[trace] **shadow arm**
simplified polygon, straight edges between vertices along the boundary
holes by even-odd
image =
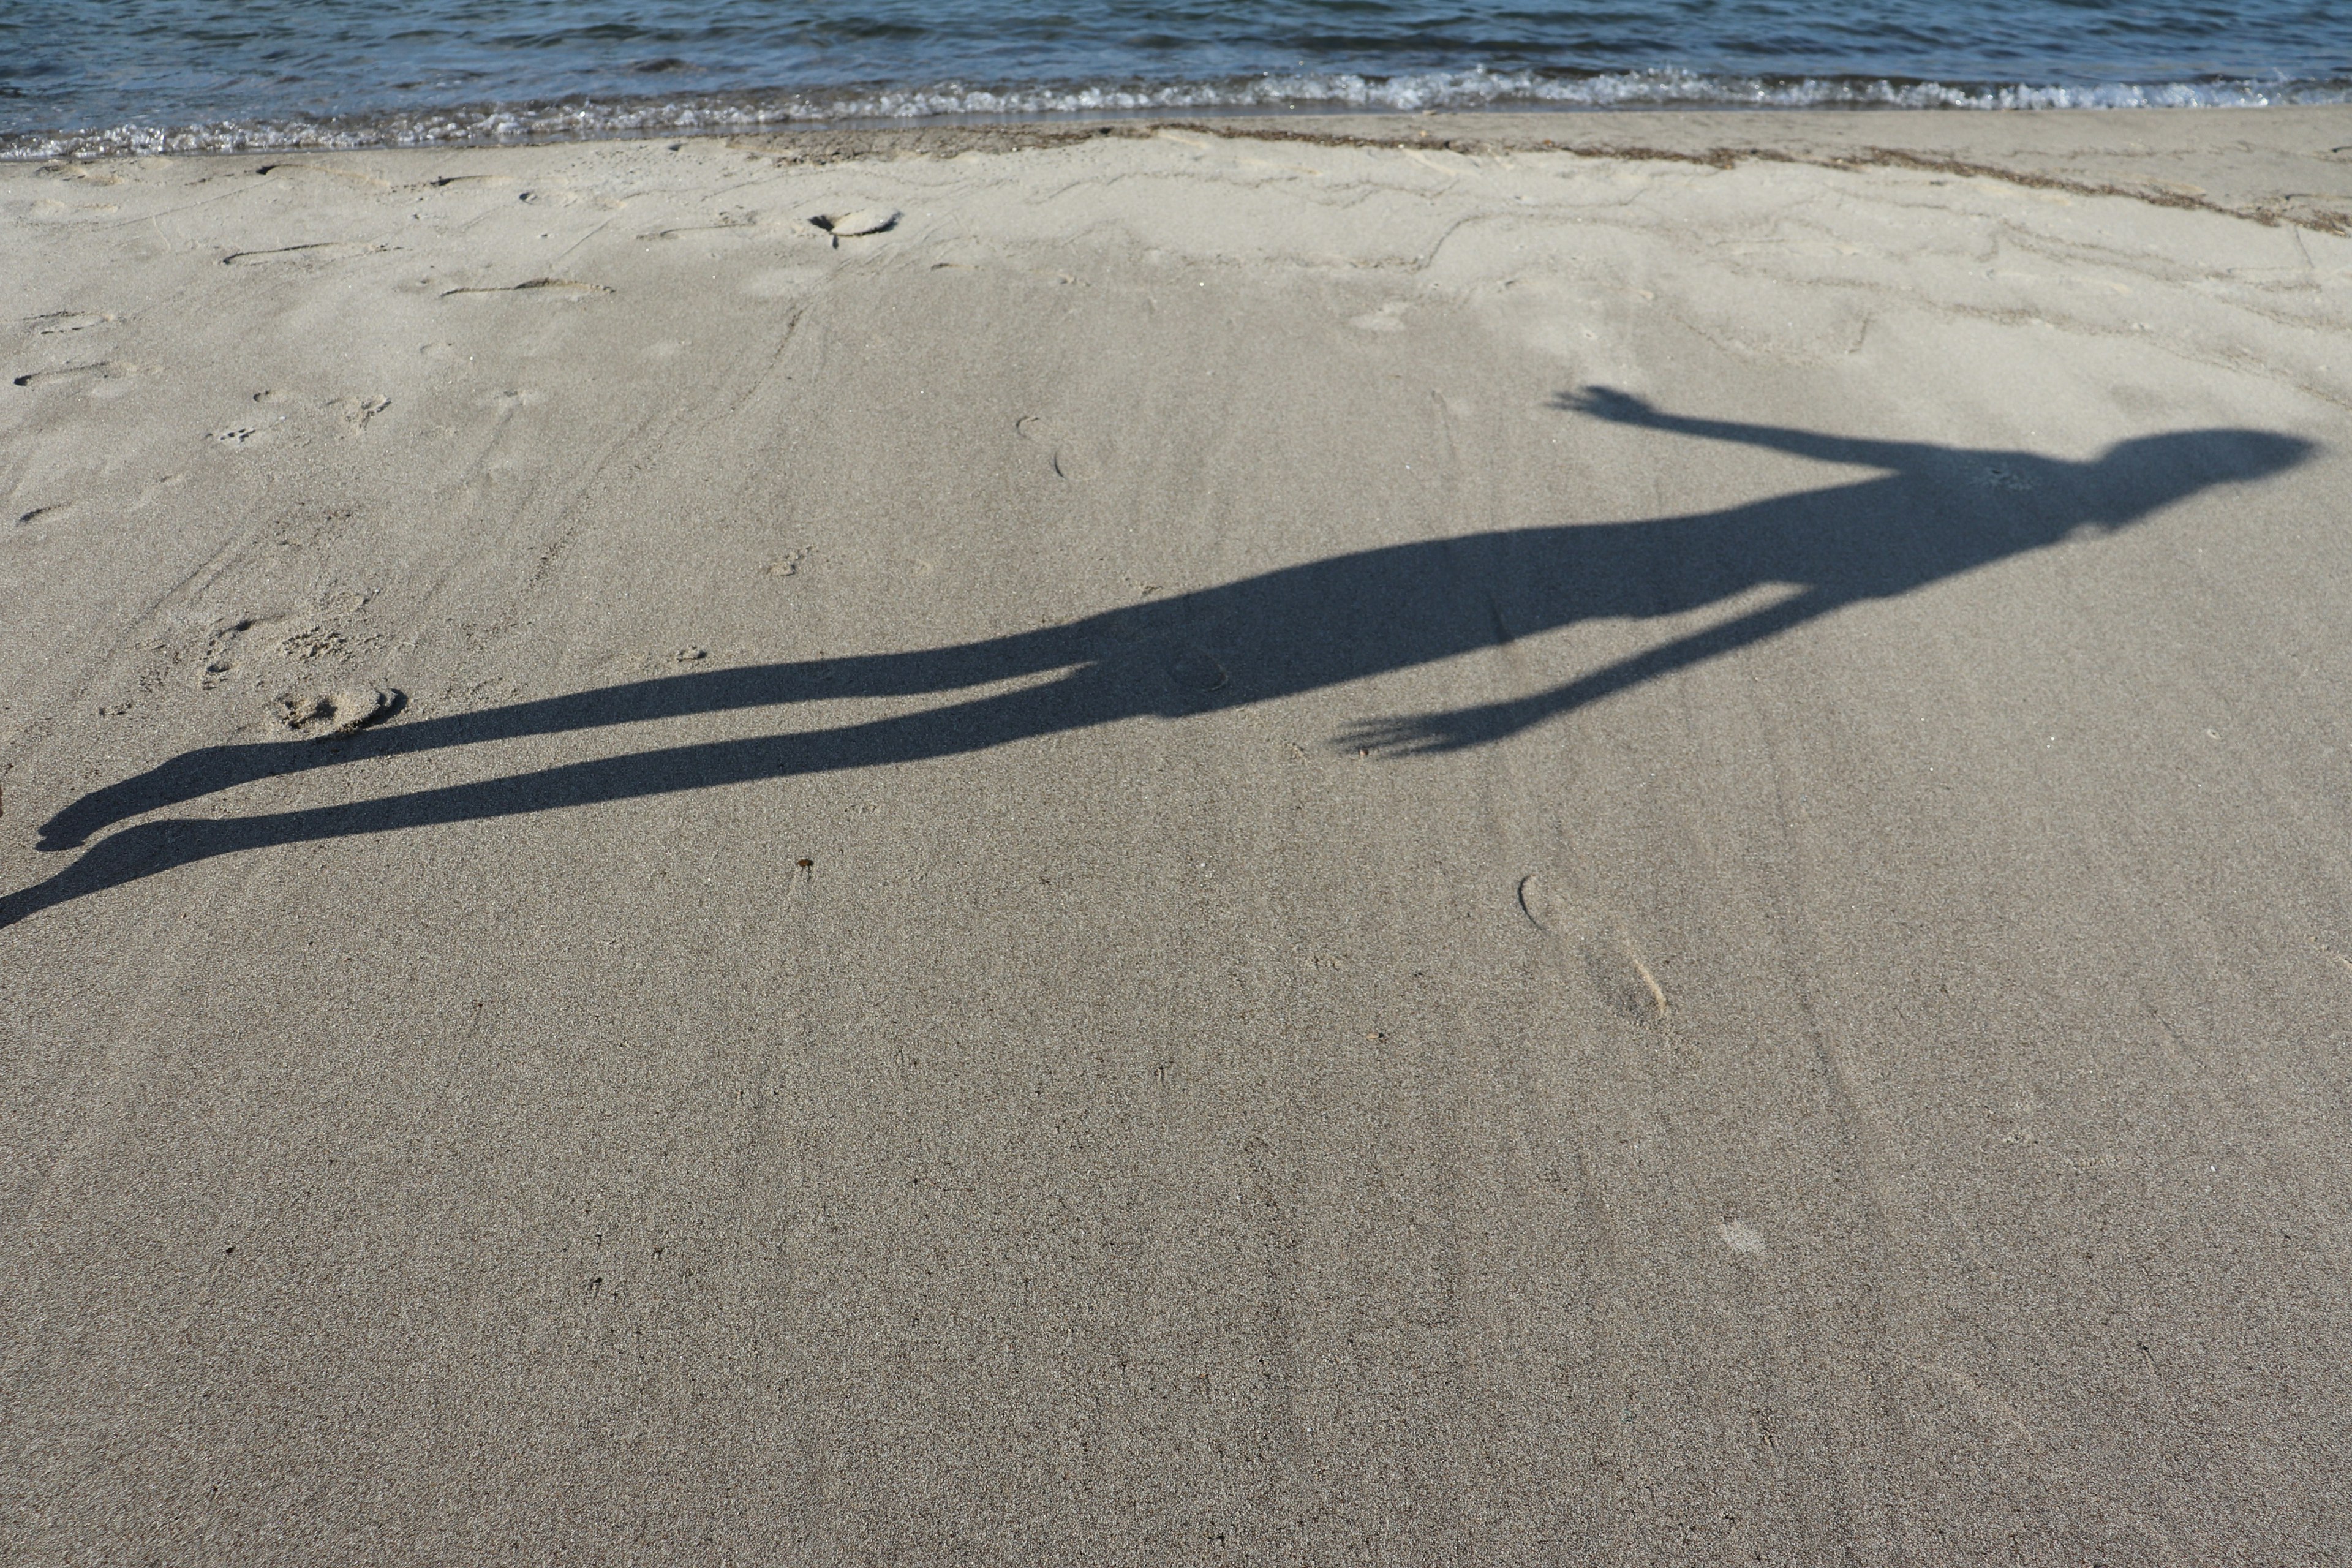
[[[1366,721],[1345,731],[1333,743],[1336,749],[1393,757],[1435,754],[1489,743],[1650,680],[1698,665],[1765,640],[1833,610],[1847,600],[1815,589],[1801,592],[1777,603],[1643,652],[1530,696],[1456,710]]]
[[[1662,411],[1642,397],[1604,386],[1589,386],[1556,396],[1554,407],[1616,423],[1776,450],[1820,461],[1879,468],[1895,471],[1915,471],[1923,467],[1936,449],[1920,443],[1885,441],[1837,436],[1777,426],[1681,416]]]

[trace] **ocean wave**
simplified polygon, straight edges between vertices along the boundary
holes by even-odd
[[[2352,101],[2352,81],[2231,80],[2079,85],[1960,84],[1883,79],[1740,77],[1667,70],[1568,74],[1473,68],[1380,77],[1344,72],[1277,74],[1195,81],[1072,83],[980,87],[950,81],[918,87],[719,94],[383,111],[352,116],[260,118],[170,127],[132,123],[89,130],[0,134],[0,160],[79,159],[116,155],[484,144],[770,130],[814,125],[1022,120],[1163,113],[1662,109],[1937,109],[1964,110],[2253,107]]]

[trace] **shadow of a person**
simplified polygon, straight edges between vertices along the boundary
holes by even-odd
[[[1768,604],[1544,690],[1485,706],[1371,721],[1338,737],[1340,747],[1409,756],[1487,743],[1633,686],[1747,647],[1852,604],[1901,594],[2093,530],[2118,529],[2210,486],[2273,476],[2306,458],[2309,442],[2251,428],[2179,431],[2121,442],[2092,459],[1842,437],[1781,426],[1674,416],[1621,391],[1595,387],[1559,396],[1555,406],[1604,420],[1877,469],[1877,476],[1704,513],[1627,522],[1539,527],[1394,545],[1316,561],[1055,626],[950,647],[677,675],[362,732],[350,738],[200,748],[74,801],[43,826],[40,849],[74,848],[113,823],[246,783],[370,758],[801,700],[944,694],[1034,677],[1026,685],[904,715],[823,730],[653,749],[362,802],[236,818],[147,823],[113,835],[56,876],[0,900],[0,923],[85,893],[238,849],[525,813],[774,777],[938,758],[1147,715],[1167,718],[1269,700],[1423,664],[1588,620],[1675,616],[1777,585],[1789,591]]]

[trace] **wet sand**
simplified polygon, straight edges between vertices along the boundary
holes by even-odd
[[[2352,110],[2156,114],[1443,117],[1024,128],[0,167],[0,660],[1,1554],[17,1562],[2319,1563],[2350,1552],[2352,625]]]

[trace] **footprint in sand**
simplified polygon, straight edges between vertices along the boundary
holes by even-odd
[[[1762,1236],[1753,1226],[1739,1220],[1727,1220],[1717,1226],[1719,1237],[1733,1252],[1745,1256],[1763,1256],[1767,1250],[1767,1245]]]
[[[302,660],[309,660],[325,655],[341,654],[348,646],[348,641],[341,633],[312,625],[283,639],[278,646],[278,652],[284,657]]]
[[[726,210],[718,214],[713,221],[706,224],[686,225],[640,234],[636,237],[641,241],[668,241],[690,235],[704,235],[730,232],[746,236],[761,227],[757,212],[747,210]]]
[[[363,430],[371,420],[389,407],[390,400],[383,395],[365,398],[345,397],[333,400],[328,405],[336,411],[339,418],[347,432],[355,433]]]
[[[390,689],[354,689],[326,695],[282,696],[273,707],[278,719],[289,728],[299,731],[309,730],[312,739],[347,735],[391,716],[404,701],[403,694]]]
[[[388,181],[362,172],[308,162],[289,162],[260,165],[253,172],[259,176],[310,176],[338,180],[355,184],[380,189],[390,188]]]
[[[897,210],[875,208],[856,210],[843,213],[812,215],[806,221],[830,237],[834,247],[837,249],[842,238],[870,236],[888,231],[898,223],[900,215]]]
[[[744,277],[737,287],[743,295],[755,300],[772,300],[790,298],[806,293],[824,279],[825,269],[815,265],[760,270]]]
[[[208,617],[204,620],[205,635],[204,651],[198,663],[197,684],[201,689],[211,690],[221,685],[241,667],[241,645],[247,633],[284,618],[275,614],[263,612],[229,617]]]
[[[1014,421],[1015,434],[1045,451],[1050,469],[1057,478],[1076,481],[1092,477],[1096,466],[1083,446],[1070,439],[1059,421],[1029,415]]]
[[[1170,679],[1181,690],[1201,693],[1214,691],[1225,686],[1230,679],[1227,670],[1214,657],[1196,646],[1187,645],[1178,649],[1168,661],[1166,668]]]
[[[89,380],[105,380],[130,374],[133,367],[109,362],[92,362],[86,363],[57,367],[52,369],[26,373],[12,378],[12,385],[26,388],[37,388]]]
[[[441,297],[500,295],[517,293],[534,293],[544,297],[576,298],[610,294],[614,291],[607,286],[585,280],[553,278],[537,278],[509,286],[467,287],[445,290]]]
[[[40,198],[31,203],[31,211],[41,218],[71,221],[94,218],[121,211],[118,203],[71,203],[51,198]]]
[[[56,312],[31,318],[28,322],[35,335],[52,335],[79,331],[111,322],[117,319],[111,314],[85,312]]]
[[[290,261],[318,261],[338,259],[383,251],[390,247],[381,244],[356,242],[319,242],[297,246],[235,252],[222,258],[223,266],[245,267]]]
[[[1559,939],[1572,955],[1590,986],[1593,999],[1612,1013],[1642,1023],[1661,1023],[1670,1015],[1670,1003],[1658,980],[1638,954],[1622,923],[1562,895],[1540,873],[1529,873],[1517,883],[1517,899],[1521,912],[1531,924]]]

